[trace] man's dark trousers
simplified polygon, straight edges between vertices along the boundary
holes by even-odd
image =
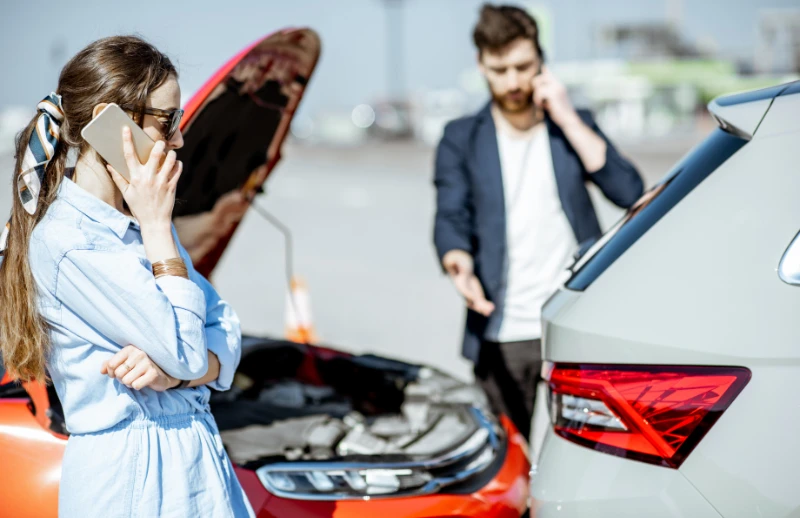
[[[497,413],[507,415],[525,438],[529,440],[533,413],[535,408],[536,388],[541,378],[541,340],[530,340],[500,343],[483,340],[474,370],[476,380],[486,393],[493,410]]]

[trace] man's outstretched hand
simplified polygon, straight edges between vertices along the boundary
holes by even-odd
[[[470,254],[462,250],[451,250],[444,255],[442,262],[445,270],[447,271],[457,290],[464,298],[468,308],[480,314],[488,317],[495,310],[495,305],[486,299],[482,286],[473,269],[474,265],[473,259]]]

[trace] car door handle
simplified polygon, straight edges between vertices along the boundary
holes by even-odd
[[[798,233],[791,242],[785,251],[780,261],[778,268],[778,274],[781,280],[791,285],[800,286],[800,233]]]

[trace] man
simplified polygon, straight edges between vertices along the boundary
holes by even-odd
[[[541,360],[541,306],[558,287],[560,275],[575,255],[602,234],[584,182],[593,181],[610,201],[628,209],[643,192],[643,183],[636,169],[615,150],[586,111],[573,109],[563,85],[545,68],[535,20],[519,7],[484,5],[473,35],[480,68],[493,98],[478,114],[450,122],[438,147],[435,168],[437,195],[434,241],[442,265],[467,303],[467,315],[462,354],[475,363],[475,376],[486,391],[495,410],[507,414],[523,435],[529,437]]]

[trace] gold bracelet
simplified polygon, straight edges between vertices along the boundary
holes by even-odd
[[[172,258],[156,262],[152,264],[152,270],[153,274],[156,279],[163,276],[168,275],[177,276],[185,278],[189,278],[187,269],[184,260],[179,257],[175,258]]]
[[[189,279],[188,271],[185,269],[179,270],[178,268],[173,270],[166,270],[155,275],[154,276],[155,280],[165,276],[173,276],[185,278],[185,279]]]
[[[157,279],[164,276],[173,276],[182,277],[187,279],[189,278],[187,268],[162,268],[164,269],[159,269],[154,272],[154,278]]]
[[[172,268],[165,267],[154,270],[154,278],[157,279],[164,276],[175,276],[182,277],[188,279],[188,272],[186,268]]]

